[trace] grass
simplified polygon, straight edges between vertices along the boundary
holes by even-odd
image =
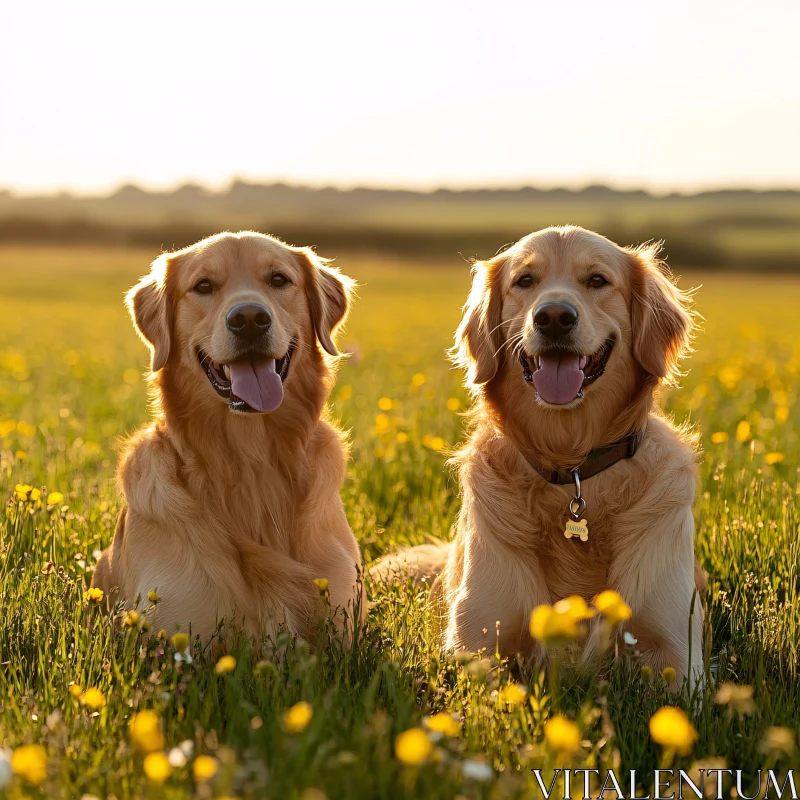
[[[115,443],[147,418],[143,374],[147,358],[122,308],[122,294],[146,268],[153,254],[134,250],[0,249],[0,493],[7,502],[0,526],[0,586],[4,624],[0,628],[0,746],[15,751],[18,772],[27,756],[33,771],[8,779],[8,764],[0,753],[0,782],[7,797],[194,797],[363,798],[537,797],[530,767],[553,767],[557,757],[543,740],[543,724],[557,711],[577,721],[582,742],[573,765],[651,770],[666,757],[648,735],[648,719],[661,705],[677,703],[689,712],[700,736],[692,751],[674,762],[687,769],[700,759],[721,759],[753,778],[757,768],[800,766],[789,744],[800,728],[797,468],[799,452],[800,317],[796,309],[800,280],[691,274],[682,283],[702,286],[697,304],[707,320],[682,388],[664,394],[663,405],[679,419],[698,425],[704,449],[696,510],[698,555],[711,577],[705,603],[712,642],[709,667],[715,672],[702,705],[669,696],[659,675],[644,682],[631,652],[593,680],[563,673],[559,684],[522,664],[499,662],[489,653],[482,660],[456,661],[440,655],[427,618],[424,592],[372,587],[367,628],[347,653],[324,634],[317,645],[283,639],[281,663],[257,663],[243,641],[234,646],[235,669],[218,675],[207,653],[176,661],[171,643],[141,644],[135,628],[116,632],[84,597],[97,554],[110,540],[121,499],[114,485]],[[447,536],[459,504],[457,484],[445,465],[446,451],[462,439],[466,395],[444,356],[468,287],[468,266],[455,259],[451,267],[342,257],[339,265],[363,284],[343,343],[355,354],[342,368],[332,399],[333,413],[352,434],[353,456],[343,494],[347,515],[367,561],[396,546]],[[128,725],[134,713],[154,708],[165,740],[159,751],[182,745],[189,759],[173,750],[171,776],[161,785],[148,779]],[[441,737],[424,765],[404,765],[395,754],[396,737],[438,711],[456,715],[458,734]],[[755,709],[743,715],[713,701],[717,682],[724,681],[753,686]],[[314,710],[307,727],[292,734],[285,712],[303,700]],[[106,704],[91,709],[76,688],[98,687]],[[193,775],[197,754],[211,755],[213,778]],[[36,774],[37,751],[19,750],[28,743],[44,747],[45,773]],[[43,491],[38,501],[18,498],[17,483]],[[525,686],[526,700],[507,704],[509,684]]]

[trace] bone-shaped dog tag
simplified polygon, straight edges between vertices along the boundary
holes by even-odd
[[[579,537],[582,542],[588,541],[588,524],[586,519],[582,519],[579,521],[568,519],[566,523],[566,527],[564,533],[565,538],[570,539],[574,536]]]

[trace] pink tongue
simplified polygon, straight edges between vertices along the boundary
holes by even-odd
[[[533,373],[533,383],[541,398],[549,403],[561,405],[569,403],[576,398],[583,384],[584,374],[579,365],[580,356],[576,354],[556,351],[551,352],[540,355],[540,368]]]
[[[264,412],[272,412],[280,406],[283,399],[283,383],[276,371],[274,358],[256,361],[236,362],[229,364],[230,375],[232,390],[235,395],[257,411]]]

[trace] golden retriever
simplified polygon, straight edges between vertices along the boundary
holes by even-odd
[[[331,607],[352,615],[358,604],[361,554],[346,519],[339,493],[345,473],[346,451],[341,433],[324,417],[323,408],[333,383],[333,365],[338,352],[332,337],[347,315],[353,282],[308,249],[291,247],[268,235],[246,232],[220,234],[154,260],[151,271],[128,293],[127,304],[138,332],[152,352],[151,386],[155,420],[128,440],[117,471],[125,501],[111,546],[100,556],[92,584],[103,589],[110,607],[121,598],[131,605],[154,590],[160,598],[150,622],[171,633],[179,629],[208,640],[224,618],[255,638],[273,637],[281,626],[306,638],[315,635],[322,604],[315,579],[327,579]]]
[[[702,608],[698,597],[690,620],[695,581],[692,505],[697,481],[693,438],[667,421],[654,407],[654,389],[678,376],[679,361],[687,350],[694,325],[688,296],[674,285],[654,245],[625,249],[597,234],[575,227],[558,227],[532,233],[495,258],[474,264],[472,286],[452,353],[454,362],[467,371],[467,384],[475,399],[471,439],[456,457],[463,500],[452,547],[413,549],[379,562],[372,574],[383,580],[396,569],[416,577],[441,572],[433,591],[444,605],[446,649],[494,652],[496,638],[503,654],[521,652],[541,661],[546,656],[528,632],[531,610],[577,593],[589,601],[604,589],[615,589],[630,605],[633,616],[625,628],[636,638],[645,662],[657,670],[673,665],[679,683],[689,668],[698,678],[702,671]],[[600,626],[594,623],[584,650],[584,660],[595,656],[600,645]],[[602,468],[583,481],[579,495],[571,471]],[[625,439],[626,444],[611,449],[612,463],[604,446]],[[551,483],[553,469],[568,477],[561,483]],[[581,520],[587,521],[588,538],[582,535]]]

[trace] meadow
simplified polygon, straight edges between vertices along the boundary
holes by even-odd
[[[696,305],[706,320],[681,388],[664,392],[660,402],[669,413],[696,426],[703,448],[696,510],[697,553],[710,578],[705,598],[708,684],[703,697],[668,694],[663,676],[643,674],[633,644],[596,677],[556,676],[486,653],[474,658],[441,655],[432,634],[423,589],[368,586],[371,602],[367,626],[348,651],[324,633],[315,644],[282,638],[280,663],[260,661],[239,641],[222,663],[182,642],[140,639],[147,612],[117,631],[86,594],[95,560],[112,535],[121,500],[113,479],[118,441],[148,418],[144,374],[148,358],[121,305],[124,293],[157,253],[143,250],[5,246],[0,253],[0,494],[5,502],[0,527],[0,796],[64,798],[416,798],[491,798],[540,796],[531,768],[563,766],[651,770],[661,764],[695,770],[704,765],[742,769],[751,778],[758,769],[800,767],[797,737],[800,730],[800,517],[797,506],[800,441],[800,278],[692,272],[682,276],[682,286],[700,286]],[[363,254],[337,260],[362,286],[341,344],[354,355],[341,366],[330,411],[351,434],[352,456],[343,495],[346,511],[367,562],[398,545],[448,537],[459,503],[457,482],[446,463],[448,453],[465,435],[466,394],[445,356],[469,283],[469,264],[458,258],[430,263]],[[664,704],[681,707],[698,733],[665,748],[650,736],[648,720]]]

